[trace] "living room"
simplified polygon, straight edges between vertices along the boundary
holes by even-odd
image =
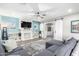
[[[78,35],[79,31],[79,8],[75,7],[78,6],[79,6],[79,3],[0,3],[0,46],[3,48],[0,48],[0,56],[15,56],[13,55],[18,56],[79,56],[79,48],[78,50],[79,44],[79,33]],[[58,50],[59,48],[60,50],[60,51]],[[68,48],[67,50],[65,49]]]

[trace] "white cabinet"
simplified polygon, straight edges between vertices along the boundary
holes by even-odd
[[[31,28],[29,29],[23,29],[22,27],[21,32],[21,40],[27,40],[32,39],[32,33]]]

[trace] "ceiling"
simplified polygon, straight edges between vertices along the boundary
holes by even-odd
[[[46,20],[58,17],[67,15],[75,13],[78,13],[79,11],[79,7],[78,9],[79,3],[0,3],[0,10],[2,7],[2,9],[15,11],[20,13],[24,13],[25,15],[34,16],[38,11],[40,15],[44,15],[42,14],[46,15],[44,16],[44,20]],[[67,11],[70,9],[70,12]]]

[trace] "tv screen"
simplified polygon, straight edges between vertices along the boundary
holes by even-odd
[[[22,21],[21,26],[23,28],[31,28],[31,22],[26,22]]]

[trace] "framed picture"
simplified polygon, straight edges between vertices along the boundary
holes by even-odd
[[[74,20],[76,21],[71,21],[71,33],[79,33],[79,20]]]
[[[0,25],[0,31],[1,29],[1,23]]]
[[[48,31],[51,31],[51,27],[48,27]]]

